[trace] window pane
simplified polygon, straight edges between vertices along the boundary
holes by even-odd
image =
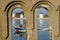
[[[37,22],[37,27],[38,25],[37,29],[42,28],[42,29],[45,28],[50,28],[48,27],[49,25],[48,20],[47,19],[41,20],[38,19]]]
[[[44,18],[48,17],[48,13],[47,9],[41,8],[39,8],[37,12],[38,14],[36,15],[40,18]]]
[[[48,14],[48,10],[42,7],[43,8],[38,8],[38,10],[36,14],[36,19],[35,17],[36,21],[36,25],[38,34],[38,40],[50,40],[50,36],[49,29],[49,25]]]
[[[17,8],[13,10],[12,13],[12,40],[26,40],[26,19],[24,13],[24,12],[21,8]]]

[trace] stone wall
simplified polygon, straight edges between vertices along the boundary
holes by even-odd
[[[60,16],[59,14],[59,8],[60,8],[60,0],[0,0],[0,40],[5,40],[6,36],[7,36],[7,26],[8,24],[7,24],[7,12],[9,7],[10,7],[11,5],[15,3],[9,4],[10,2],[12,2],[12,1],[22,1],[22,2],[20,2],[20,3],[26,14],[26,18],[27,18],[27,27],[26,28],[27,28],[27,40],[37,40],[37,33],[34,33],[37,32],[36,28],[33,28],[35,26],[33,25],[33,14],[36,6],[39,6],[39,5],[45,7],[44,5],[47,5],[48,6],[49,5],[49,7],[47,7],[49,9],[49,15],[50,15],[49,21],[50,20],[50,24],[52,29],[52,40],[58,40],[58,38],[60,38],[60,37],[57,37],[60,34],[59,30],[60,31],[59,28],[60,28],[59,26],[59,16]],[[11,36],[9,35],[9,38],[7,40],[11,40]],[[12,7],[10,10],[11,10],[17,6]],[[9,6],[6,8],[6,6],[9,4]],[[6,8],[6,11],[5,11],[5,8]],[[38,5],[38,4],[40,4]],[[9,12],[10,13],[10,11]],[[11,25],[9,24],[9,25]],[[30,32],[30,31],[32,31]],[[16,2],[17,3],[17,2]],[[9,14],[10,15],[10,14]],[[10,17],[10,16],[9,16]],[[11,28],[10,28],[11,29]],[[59,40],[60,40],[60,39]]]

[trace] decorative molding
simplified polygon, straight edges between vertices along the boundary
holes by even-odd
[[[8,15],[10,9],[15,5],[22,5],[20,4],[24,5],[22,3],[26,4],[24,2],[20,1],[13,1],[9,3],[8,3],[4,10],[7,14],[7,35],[5,39],[7,39],[9,36],[9,16],[8,18],[9,13]]]
[[[32,12],[35,8],[38,8],[36,7],[42,4],[48,5],[52,7],[55,7],[51,2],[47,1],[37,1],[39,2],[35,3],[31,9]]]
[[[21,1],[13,1],[9,3],[8,3],[4,10],[5,12],[9,6],[10,5],[17,2],[25,3]]]
[[[51,2],[47,1],[43,0],[45,1],[39,1],[33,5],[33,8],[32,6],[31,11],[33,11],[33,30],[35,27],[35,20],[34,22],[35,18],[34,16],[35,10],[38,6],[39,7],[43,7],[47,9],[48,8],[40,5],[42,4],[47,5],[54,8],[55,7]]]
[[[59,5],[56,11],[60,10],[60,5]]]

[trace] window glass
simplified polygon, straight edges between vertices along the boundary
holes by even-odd
[[[12,40],[26,40],[26,20],[24,12],[24,10],[20,8],[15,8],[12,12]]]
[[[36,19],[35,17],[36,23],[35,21],[38,33],[38,40],[50,40],[50,36],[49,29],[49,25],[48,14],[48,10],[46,8],[40,7],[42,8],[38,8],[36,15]]]

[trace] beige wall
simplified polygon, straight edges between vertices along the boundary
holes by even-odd
[[[47,7],[49,9],[49,16],[51,17],[49,19],[50,20],[50,24],[52,29],[52,40],[58,40],[58,37],[57,37],[59,33],[59,17],[60,15],[59,15],[59,8],[58,8],[60,4],[60,0],[47,0],[39,3],[36,2],[40,1],[40,0],[14,0],[14,1],[23,1],[24,3],[21,3],[22,7],[24,10],[25,11],[26,17],[27,18],[27,27],[26,28],[27,28],[27,40],[37,40],[37,33],[36,32],[38,31],[36,29],[33,29],[33,12],[34,10],[31,11],[32,8],[33,6],[35,7],[36,5],[38,5],[38,4],[49,5],[50,7]],[[6,15],[7,14],[6,11],[3,10],[4,10],[8,3],[12,2],[13,0],[0,0],[0,31],[1,33],[0,33],[0,40],[2,39],[5,40],[6,37],[7,36],[7,16]],[[11,38],[10,38],[11,36],[9,36],[9,38],[7,39],[8,40],[10,39],[11,40]],[[9,11],[9,13],[12,11]],[[10,14],[9,14],[9,17],[10,17]],[[36,4],[35,6],[33,5]],[[15,8],[13,7],[12,9]],[[32,31],[30,32],[30,31]],[[37,3],[37,4],[36,4]],[[44,4],[43,3],[44,3]],[[12,4],[11,4],[12,5]],[[16,6],[15,6],[16,7]],[[9,8],[9,7],[8,7]],[[34,8],[33,8],[34,9]],[[10,9],[11,10],[11,9]],[[10,28],[11,29],[11,28]],[[59,39],[60,39],[60,38]]]

